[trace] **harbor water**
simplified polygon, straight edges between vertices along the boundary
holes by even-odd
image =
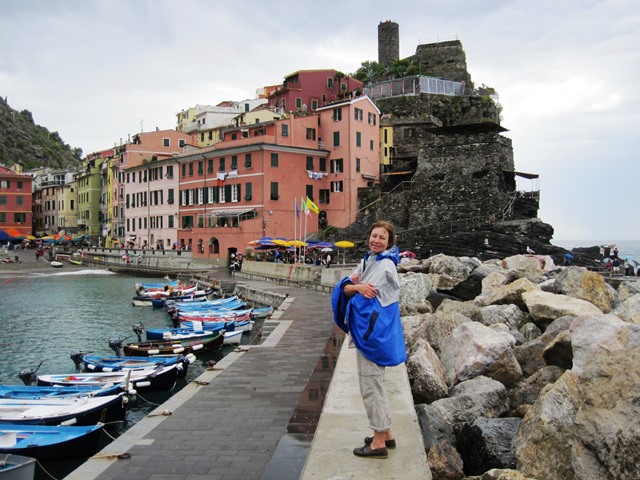
[[[114,354],[108,344],[110,338],[126,339],[123,343],[137,341],[132,325],[141,323],[147,328],[168,328],[172,326],[171,319],[164,310],[147,307],[133,307],[131,303],[135,282],[162,282],[161,278],[139,278],[117,274],[103,270],[77,270],[25,274],[24,276],[0,277],[0,309],[3,319],[3,332],[0,338],[0,385],[22,385],[19,375],[21,370],[36,369],[39,374],[75,373],[76,366],[69,355],[79,351],[110,355]],[[125,424],[113,436],[120,435],[206,369],[209,360],[219,360],[234,349],[230,345],[201,356],[190,366],[185,379],[179,380],[173,390],[166,392],[146,392],[131,403]],[[51,478],[41,470],[43,466],[54,478],[62,478],[80,465],[82,461],[48,462],[36,468],[36,478]],[[253,333],[244,333],[242,343],[253,342],[260,328],[254,328]]]

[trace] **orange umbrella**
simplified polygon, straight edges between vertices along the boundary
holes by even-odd
[[[19,230],[13,227],[10,227],[5,230],[6,233],[12,237],[20,237],[24,236]]]

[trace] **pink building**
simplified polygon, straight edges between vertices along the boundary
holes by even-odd
[[[244,251],[249,242],[264,236],[292,238],[300,236],[293,229],[298,220],[295,211],[296,201],[308,197],[319,207],[320,215],[299,216],[306,225],[306,236],[321,235],[320,230],[328,225],[344,227],[355,221],[358,207],[358,189],[371,186],[379,180],[379,110],[368,97],[362,96],[321,107],[315,113],[262,123],[228,128],[223,133],[223,140],[210,149],[184,155],[178,158],[180,165],[179,229],[178,234],[180,245],[192,249],[194,257],[226,261],[233,251]]]
[[[125,245],[130,248],[141,248],[170,249],[177,240],[178,210],[177,197],[179,189],[178,170],[179,166],[176,158],[172,157],[162,160],[154,160],[124,170],[124,201],[126,238]]]
[[[32,176],[18,173],[13,170],[0,165],[0,229],[4,230],[11,229],[10,235],[14,232],[18,232],[22,236],[32,235]]]
[[[186,146],[196,144],[195,136],[171,130],[156,130],[135,135],[131,142],[115,147],[115,157],[111,167],[113,171],[112,199],[113,239],[119,243],[132,244],[141,248],[146,240],[148,247],[160,246],[169,247],[176,241],[175,224],[177,209],[175,204],[169,203],[170,199],[174,199],[176,191],[172,193],[170,189],[176,189],[177,174],[174,170],[172,179],[167,177],[170,167],[175,170],[175,163],[163,161],[180,156]],[[141,199],[146,195],[146,206]],[[151,217],[146,220],[142,220],[143,215]],[[153,211],[148,207],[154,206]],[[157,206],[159,212],[154,211]]]
[[[303,70],[297,71],[285,77],[283,84],[275,89],[268,97],[270,107],[280,108],[284,111],[313,111],[324,105],[343,99],[355,97],[361,94],[364,84],[356,79],[345,75],[333,69],[324,70]],[[269,91],[269,87],[265,87],[265,91]]]

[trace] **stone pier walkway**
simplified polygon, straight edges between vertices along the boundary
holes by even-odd
[[[241,348],[225,357],[212,369],[208,370],[103,450],[68,476],[66,480],[259,480],[279,480],[304,478],[331,479],[379,478],[430,479],[419,433],[404,367],[396,367],[389,377],[392,396],[403,399],[395,404],[402,411],[392,413],[399,420],[395,432],[400,446],[385,460],[359,459],[350,452],[369,431],[359,395],[351,351],[345,352],[344,335],[333,326],[329,294],[270,282],[250,280],[251,287],[289,296],[273,316],[276,327],[260,345]],[[310,416],[317,415],[329,381],[316,379],[314,371],[331,370],[337,366],[325,406],[314,438],[304,430]],[[340,418],[349,420],[342,427],[331,423]],[[410,463],[419,474],[407,475],[407,467]],[[129,453],[131,458],[117,458],[122,453]]]

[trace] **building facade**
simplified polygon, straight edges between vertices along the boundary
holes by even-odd
[[[10,228],[15,229],[23,236],[31,235],[33,231],[32,222],[32,177],[15,170],[4,167],[0,165],[0,229],[5,230]]]
[[[319,109],[314,113],[265,122],[228,127],[223,133],[223,139],[212,149],[187,154],[177,158],[180,165],[179,229],[178,234],[179,248],[192,249],[194,257],[225,262],[233,252],[243,250],[250,241],[265,236],[292,238],[301,236],[297,229],[296,203],[301,211],[300,200],[308,198],[319,208],[319,214],[300,219],[307,225],[303,236],[322,236],[323,224],[339,227],[347,226],[358,213],[358,189],[371,186],[379,180],[379,111],[369,98],[364,96],[335,103]]]
[[[268,97],[269,106],[281,109],[285,112],[304,111],[313,111],[322,106],[343,99],[360,95],[365,84],[334,69],[324,69],[322,70],[300,70],[286,76],[281,86],[277,87]]]

